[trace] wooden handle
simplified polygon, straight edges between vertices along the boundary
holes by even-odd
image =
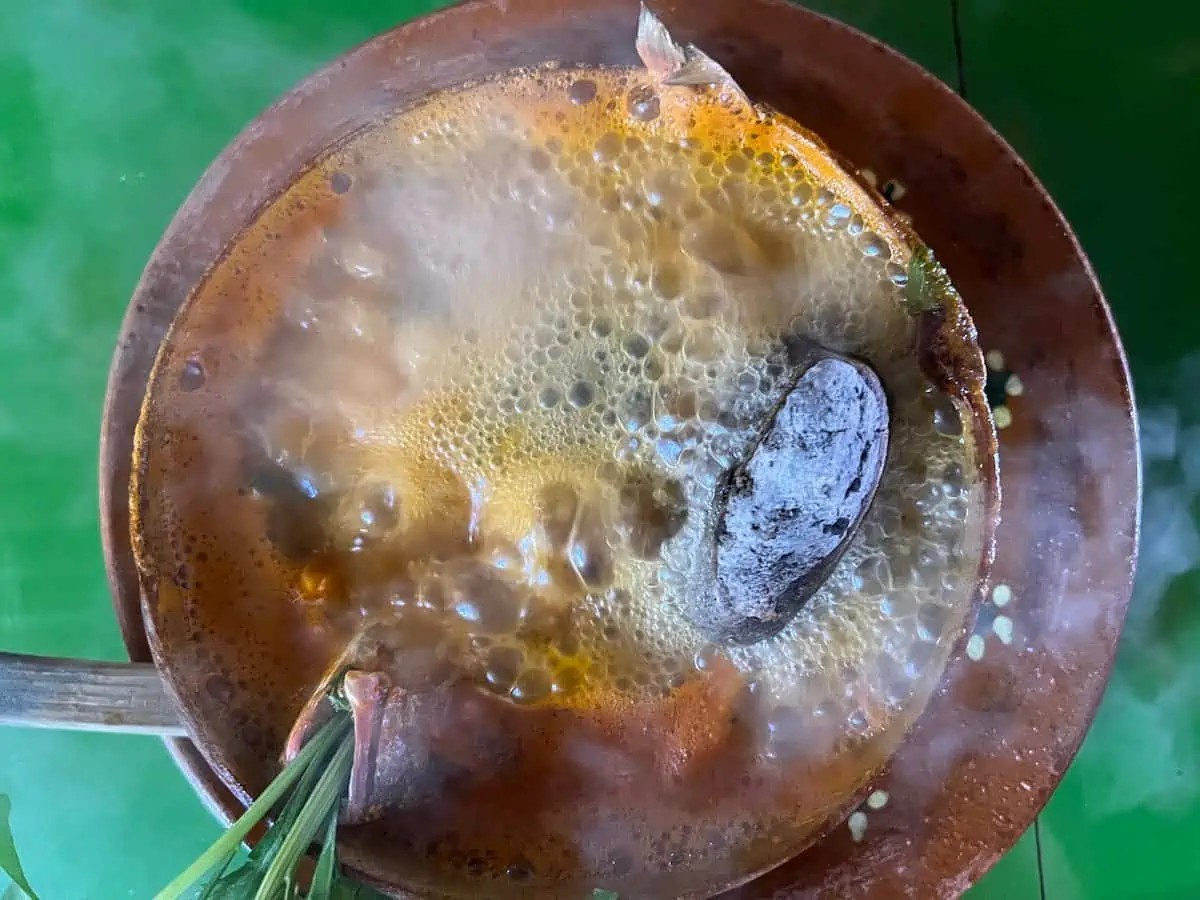
[[[104,662],[23,655],[0,652],[0,725],[131,733],[176,737],[186,736],[175,705],[166,692],[156,668],[152,664]]]

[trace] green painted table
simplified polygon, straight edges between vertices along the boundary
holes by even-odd
[[[1200,855],[1189,851],[1200,824],[1200,545],[1195,514],[1200,468],[1200,320],[1194,309],[1197,232],[1191,213],[1190,179],[1200,160],[1200,6],[1118,0],[813,0],[811,5],[880,37],[957,85],[953,12],[956,5],[967,96],[1029,161],[1071,219],[1111,298],[1131,356],[1142,409],[1147,483],[1145,538],[1139,585],[1113,683],[1085,748],[1035,829],[971,894],[971,900],[1184,898],[1200,896]],[[105,375],[123,307],[157,238],[200,173],[244,124],[291,84],[354,43],[438,4],[400,0],[214,0],[205,6],[136,0],[9,0],[0,23],[0,645],[27,652],[120,659],[122,648],[110,611],[97,530],[96,446]],[[47,900],[147,898],[213,839],[218,829],[157,741],[143,738],[6,730],[0,738],[0,788],[14,800],[14,825],[29,876]]]

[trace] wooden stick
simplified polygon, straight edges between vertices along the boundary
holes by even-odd
[[[143,663],[116,663],[24,655],[0,652],[0,725],[143,734],[170,737],[186,736],[175,705],[167,693],[155,666]]]

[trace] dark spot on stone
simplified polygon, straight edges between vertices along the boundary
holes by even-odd
[[[349,192],[352,186],[353,182],[352,178],[347,173],[340,171],[334,171],[330,177],[330,187],[334,194],[343,195]]]
[[[824,524],[822,527],[825,532],[836,536],[844,535],[850,524],[849,518],[841,517],[831,524]],[[849,498],[854,492],[848,489],[845,497]]]

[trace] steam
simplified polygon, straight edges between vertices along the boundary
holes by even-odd
[[[1200,352],[1183,359],[1167,372],[1152,372],[1143,380],[1143,394],[1155,398],[1139,411],[1144,480],[1142,535],[1137,578],[1115,665],[1100,708],[1083,749],[1073,764],[1075,776],[1085,783],[1088,819],[1112,818],[1138,809],[1176,816],[1192,806],[1200,785],[1196,743],[1189,727],[1200,695],[1200,657],[1190,650],[1197,638],[1193,599],[1200,560],[1200,534],[1195,519],[1200,481],[1200,407],[1193,388],[1200,379]],[[1124,410],[1097,398],[1085,398],[1068,409],[1051,410],[1040,423],[1042,439],[1001,452],[1002,475],[1016,463],[1064,461],[1089,473],[1078,496],[1067,485],[1035,484],[1039,494],[1035,505],[1055,568],[1047,568],[1040,587],[1050,599],[1044,619],[1032,622],[1017,611],[1022,598],[1013,597],[1011,611],[1017,622],[1016,645],[1053,654],[1073,679],[1086,677],[1071,661],[1072,649],[1115,626],[1111,613],[1074,579],[1076,560],[1063,557],[1055,543],[1069,548],[1078,539],[1079,561],[1118,560],[1103,533],[1089,534],[1084,524],[1102,512],[1113,517],[1128,515],[1128,484],[1112,478],[1112,467],[1126,465],[1113,446],[1126,428]],[[1012,719],[1012,709],[991,697],[981,706],[955,693],[956,704],[941,728],[892,772],[894,783],[927,795],[958,766],[978,752],[984,735],[1015,744],[1028,737]],[[979,790],[1000,805],[1005,792],[1030,788],[1029,784],[980,785]],[[1071,439],[1070,419],[1089,422],[1094,440],[1082,445]],[[1052,668],[1022,690],[1053,690],[1055,674]],[[1043,848],[1049,856],[1067,852],[1052,841]],[[986,610],[980,629],[985,629],[994,610]],[[997,668],[995,677],[1002,683],[1006,674]]]
[[[1088,779],[1088,804],[1091,815],[1114,816],[1137,808],[1173,814],[1191,807],[1200,784],[1195,737],[1181,724],[1194,721],[1194,711],[1200,698],[1200,656],[1190,651],[1196,636],[1193,598],[1200,559],[1200,536],[1195,521],[1197,494],[1200,490],[1200,410],[1193,391],[1200,368],[1200,354],[1193,354],[1179,362],[1170,391],[1163,391],[1140,411],[1144,478],[1142,541],[1135,589],[1115,669],[1086,751],[1077,764]]]

